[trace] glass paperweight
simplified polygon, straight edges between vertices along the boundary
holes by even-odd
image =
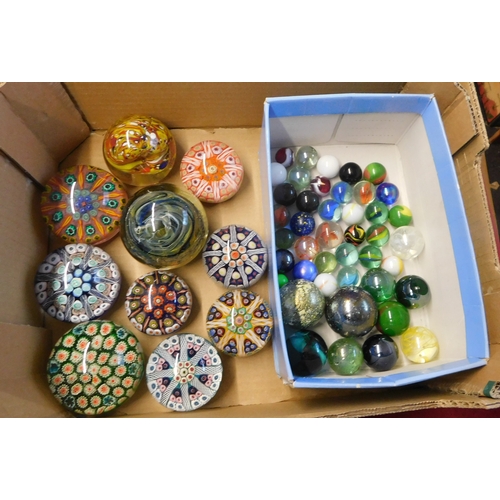
[[[47,377],[50,390],[59,403],[72,412],[89,416],[102,414],[113,410],[134,395],[144,375],[144,356],[142,347],[133,333],[113,322],[97,320],[76,325],[56,342],[50,354],[47,366]]]
[[[169,409],[180,412],[193,411],[207,404],[216,394],[222,381],[223,369],[221,359],[215,347],[202,337],[189,333],[174,335],[162,342],[153,352],[149,358],[146,369],[147,385],[150,392],[157,402]]]
[[[182,190],[171,184],[162,184],[141,189],[131,198],[123,213],[121,236],[126,248],[133,257],[144,263],[157,268],[172,269],[185,265],[191,261],[200,253],[206,242],[208,235],[208,223],[205,211],[199,200],[188,192]]]
[[[112,173],[126,184],[137,186],[142,186],[155,184],[161,181],[168,175],[175,163],[176,155],[176,143],[168,127],[159,120],[148,116],[133,115],[117,122],[109,128],[104,137],[103,146],[104,157]]]
[[[102,244],[118,234],[120,227],[120,220],[123,209],[128,199],[128,195],[125,189],[117,179],[107,171],[87,165],[76,165],[63,170],[51,177],[45,186],[41,199],[41,209],[42,215],[50,230],[58,237],[69,243],[84,243],[96,245]]]
[[[76,323],[80,323],[94,319],[102,315],[112,306],[119,296],[121,284],[121,276],[119,268],[107,252],[96,246],[80,243],[67,245],[49,254],[38,268],[35,279],[35,293],[38,302],[45,312],[58,320]]]

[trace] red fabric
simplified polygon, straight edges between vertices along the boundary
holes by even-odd
[[[445,409],[440,409],[418,410],[371,417],[369,418],[500,418],[500,408],[488,410],[484,409],[472,409],[450,408]]]

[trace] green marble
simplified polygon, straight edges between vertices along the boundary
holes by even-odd
[[[334,254],[328,251],[324,251],[317,254],[314,259],[314,263],[318,271],[318,274],[325,273],[332,273],[336,269],[337,265],[337,260]]]
[[[374,200],[366,206],[365,213],[365,217],[367,221],[373,224],[384,224],[388,220],[389,212],[387,205],[379,200]]]
[[[275,235],[276,247],[282,249],[288,249],[292,247],[294,243],[295,239],[295,235],[290,229],[286,228],[281,228],[276,231]]]
[[[401,334],[408,329],[410,322],[410,316],[407,308],[398,302],[394,301],[389,301],[382,303],[379,307],[379,313],[377,327],[379,331],[390,336],[396,336]]]
[[[383,254],[379,247],[372,245],[365,245],[359,252],[359,261],[362,266],[368,269],[372,269],[379,268],[381,265],[383,257]]]
[[[394,296],[396,283],[394,277],[388,272],[380,268],[375,268],[367,271],[362,277],[360,283],[360,287],[367,291],[374,299],[379,304],[388,300]]]
[[[325,306],[325,299],[320,290],[310,281],[303,279],[291,280],[280,289],[280,296],[283,322],[287,325],[298,328],[308,328],[316,324],[323,317]]]
[[[389,211],[389,220],[392,226],[397,227],[405,226],[409,225],[412,221],[413,216],[411,211],[408,207],[401,205],[394,205]]]
[[[390,238],[390,233],[388,229],[385,225],[381,224],[372,224],[366,231],[366,242],[370,244],[380,248],[386,245]]]
[[[340,339],[332,343],[329,348],[327,354],[328,363],[334,372],[340,375],[353,375],[358,372],[363,364],[364,360],[362,349],[359,343],[353,338],[348,337]]]
[[[297,192],[304,190],[310,186],[311,178],[311,171],[304,167],[296,165],[291,168],[288,173],[288,177],[287,181],[294,186]]]

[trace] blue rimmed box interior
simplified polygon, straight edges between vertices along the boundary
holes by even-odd
[[[276,370],[285,383],[301,388],[373,388],[401,386],[485,365],[489,355],[487,330],[479,277],[467,219],[454,166],[436,100],[433,95],[387,94],[341,94],[333,95],[269,98],[265,101],[260,158],[267,232],[266,237],[270,250],[270,301],[276,315],[273,346]],[[418,258],[405,262],[404,274],[417,274],[428,282],[432,292],[432,301],[427,306],[410,312],[411,325],[429,327],[438,336],[440,351],[438,359],[425,364],[412,364],[401,354],[395,368],[386,372],[375,372],[367,367],[351,377],[338,376],[327,366],[317,375],[310,377],[294,377],[286,348],[286,334],[291,330],[282,323],[276,267],[272,186],[269,167],[279,147],[298,148],[305,145],[314,146],[320,155],[333,154],[343,163],[354,161],[362,167],[373,161],[382,163],[387,167],[389,181],[395,183],[400,191],[399,203],[407,205],[413,211],[413,225],[420,229],[425,239],[425,249]],[[328,345],[340,337],[332,331],[324,319],[312,328],[323,337]],[[384,248],[384,256],[390,255],[390,249]]]

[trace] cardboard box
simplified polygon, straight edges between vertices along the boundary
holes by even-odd
[[[500,123],[500,82],[477,82],[476,84],[484,117],[488,125],[494,127],[498,126]]]
[[[486,366],[402,387],[359,389],[291,388],[276,375],[272,347],[267,348],[257,355],[244,360],[224,358],[224,378],[217,396],[205,407],[189,414],[170,413],[152,398],[143,381],[133,398],[113,412],[113,417],[283,417],[358,416],[433,407],[499,407],[500,355],[498,347],[500,318],[497,305],[500,284],[498,256],[493,229],[495,224],[488,209],[487,179],[482,155],[488,143],[473,84],[393,82],[380,84],[293,83],[187,84],[7,83],[0,86],[0,167],[3,181],[0,185],[0,342],[0,416],[5,417],[43,417],[70,416],[55,400],[48,389],[45,374],[47,357],[54,343],[71,325],[54,321],[41,313],[33,292],[33,281],[36,269],[50,249],[62,244],[50,239],[39,211],[41,188],[58,167],[79,163],[87,163],[106,169],[101,151],[103,132],[115,120],[131,113],[147,113],[158,117],[172,128],[179,148],[178,163],[186,150],[197,141],[207,138],[221,139],[234,146],[246,168],[246,177],[239,195],[219,206],[206,207],[211,231],[230,223],[245,223],[261,233],[265,232],[262,185],[258,154],[261,142],[263,108],[266,97],[346,93],[350,92],[434,94],[443,120],[463,199],[479,271],[489,337],[490,359]],[[189,323],[184,330],[205,335],[204,325],[207,308],[223,293],[220,288],[205,277],[202,263],[198,260],[177,271],[193,288],[195,306]],[[105,317],[132,328],[124,313],[123,300],[128,284],[149,268],[130,257],[118,237],[102,246],[117,262],[123,274],[123,285],[119,301]],[[137,333],[147,357],[159,341]],[[254,290],[263,296],[269,295],[268,279],[259,281]],[[174,168],[167,180],[179,185],[178,168]]]
[[[264,119],[265,155],[262,164],[264,176],[278,148],[311,145],[322,155],[334,155],[343,164],[352,161],[363,167],[376,160],[387,167],[387,179],[400,189],[397,203],[410,207],[413,213],[412,225],[422,232],[425,242],[424,252],[415,259],[405,261],[403,275],[419,275],[427,281],[432,292],[432,302],[424,308],[410,311],[410,326],[425,326],[437,334],[440,350],[438,359],[422,365],[409,362],[402,353],[399,337],[392,338],[399,346],[401,354],[394,368],[386,372],[377,372],[364,366],[356,375],[345,377],[336,374],[327,366],[314,377],[294,377],[288,358],[286,339],[287,328],[281,320],[280,294],[277,279],[275,252],[271,256],[271,301],[277,317],[274,347],[277,371],[285,382],[295,387],[361,388],[390,387],[409,384],[485,365],[489,355],[485,317],[479,278],[467,222],[454,167],[436,101],[433,95],[417,94],[342,94],[338,95],[272,98],[266,100]],[[324,319],[310,327],[324,338],[328,346],[341,337],[332,330]],[[272,187],[269,179],[267,193],[267,238],[274,242],[274,232]],[[385,257],[392,254],[388,244],[383,250]],[[361,276],[367,271],[358,263]],[[323,222],[316,213],[316,224]],[[371,223],[363,221],[366,230]],[[314,168],[311,176],[318,175]],[[343,229],[348,225],[341,221]]]

